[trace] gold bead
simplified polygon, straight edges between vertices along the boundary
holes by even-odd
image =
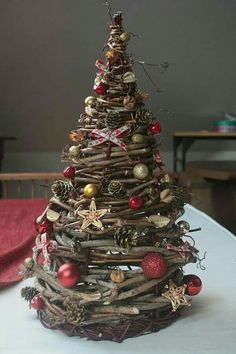
[[[24,264],[26,268],[31,269],[33,267],[34,263],[34,262],[33,258],[29,257],[28,257],[24,260]]]
[[[177,225],[183,234],[185,234],[189,232],[190,230],[190,225],[187,221],[183,220],[182,220],[178,222]]]
[[[88,96],[85,100],[85,105],[88,106],[92,106],[96,104],[97,98],[94,96]]]
[[[81,152],[80,149],[80,147],[78,146],[73,145],[73,147],[72,145],[69,149],[69,152],[70,156],[75,157],[79,157]]]
[[[147,178],[149,173],[148,167],[145,165],[141,163],[140,163],[136,165],[135,165],[133,169],[133,173],[135,178],[142,180]]]
[[[87,184],[84,188],[84,196],[87,198],[91,198],[95,196],[98,192],[98,186],[95,184]]]
[[[141,143],[143,143],[145,140],[145,136],[141,135],[143,134],[136,133],[138,134],[134,134],[132,137],[132,142],[136,144]]]
[[[130,32],[124,32],[120,35],[120,39],[124,42],[128,42],[130,40],[131,36]]]

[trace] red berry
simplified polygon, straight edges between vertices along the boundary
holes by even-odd
[[[41,234],[45,233],[46,232],[50,233],[51,232],[53,231],[53,223],[50,221],[46,219],[47,220],[42,221],[39,225],[35,222],[36,231]]]
[[[134,210],[141,208],[143,204],[143,200],[138,196],[134,196],[136,195],[132,196],[131,196],[128,202],[129,206],[132,209],[136,209]]]
[[[161,126],[159,122],[153,122],[155,123],[151,123],[149,126],[149,132],[154,135],[159,134],[160,134],[162,130]]]
[[[107,90],[107,88],[106,84],[101,81],[98,81],[100,82],[94,84],[94,90],[98,95],[102,95],[106,94]]]
[[[57,276],[58,280],[62,286],[66,287],[67,288],[71,288],[73,287],[79,282],[80,278],[80,271],[78,265],[76,265],[72,263],[65,263],[58,269]]]
[[[196,295],[201,291],[202,287],[202,282],[200,278],[196,275],[192,274],[187,274],[189,275],[185,275],[183,279],[184,283],[185,284],[187,285],[186,290],[187,291],[185,291],[187,295],[192,296]]]
[[[74,179],[75,177],[75,167],[71,166],[66,167],[63,171],[63,173],[64,177],[70,179]]]
[[[163,255],[157,252],[153,252],[146,254],[142,261],[141,266],[143,270],[145,276],[149,278],[157,278],[161,277],[166,273],[168,265],[166,260]]]
[[[39,310],[37,309],[41,309],[44,305],[44,302],[42,298],[39,296],[37,295],[33,297],[31,301],[31,307],[34,307],[32,308]]]

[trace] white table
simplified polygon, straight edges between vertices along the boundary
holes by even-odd
[[[207,258],[204,265],[208,268],[204,271],[197,269],[195,264],[186,266],[186,273],[194,273],[199,275],[203,282],[203,291],[197,296],[193,297],[192,307],[184,309],[181,318],[167,328],[156,333],[132,339],[128,339],[121,344],[110,342],[94,342],[76,337],[69,337],[58,331],[45,329],[37,319],[34,310],[29,311],[26,303],[20,296],[20,289],[27,284],[30,280],[0,292],[0,354],[63,354],[67,353],[90,354],[129,354],[133,353],[138,354],[203,354],[207,353],[222,354],[231,354],[236,353],[236,238],[229,232],[205,214],[187,204],[185,215],[181,218],[190,222],[192,228],[202,227],[201,231],[194,234],[196,245],[202,255],[207,250]]]

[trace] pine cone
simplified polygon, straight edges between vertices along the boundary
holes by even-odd
[[[123,248],[130,249],[133,247],[131,246],[136,246],[137,244],[138,238],[136,229],[132,227],[120,227],[115,231],[114,238],[116,245]]]
[[[116,181],[114,180],[110,182],[108,186],[108,192],[116,197],[121,197],[125,196],[126,192],[126,190],[123,183],[121,183],[118,181]]]
[[[38,292],[36,288],[27,286],[27,287],[22,288],[21,291],[21,297],[25,299],[27,301],[31,301],[34,296],[38,294]]]
[[[69,198],[69,195],[72,188],[70,184],[68,182],[60,180],[57,180],[52,184],[51,189],[55,197],[62,201],[62,202],[66,202]]]
[[[105,121],[107,128],[109,128],[110,130],[114,130],[122,126],[123,122],[122,117],[120,117],[119,112],[114,111],[110,111],[112,112],[109,112],[106,118],[106,123]]]
[[[152,114],[149,110],[143,107],[139,107],[136,112],[136,117],[135,115],[136,123],[139,125],[148,125],[151,120],[153,115]]]
[[[77,325],[81,323],[85,319],[86,315],[86,311],[84,306],[80,306],[79,304],[73,302],[66,305],[66,312],[65,317],[67,322]]]

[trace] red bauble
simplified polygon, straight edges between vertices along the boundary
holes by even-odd
[[[143,270],[145,276],[149,278],[157,278],[161,277],[166,273],[168,265],[166,260],[163,255],[157,252],[153,252],[146,254],[142,261],[141,266]]]
[[[75,177],[75,167],[71,166],[66,167],[63,171],[63,173],[64,177],[70,179],[74,179]]]
[[[132,209],[136,209],[134,210],[141,208],[143,204],[143,200],[138,196],[132,195],[134,196],[131,196],[128,202],[129,206]]]
[[[73,287],[79,282],[80,278],[80,273],[78,265],[76,265],[72,263],[65,263],[58,269],[57,276],[58,280],[62,286],[66,287],[67,288],[71,288]]]
[[[34,307],[32,308],[39,310],[37,309],[41,309],[44,305],[44,302],[42,298],[39,296],[37,295],[33,297],[30,303],[31,303],[31,307]]]
[[[35,223],[35,227],[37,232],[41,234],[42,234],[46,232],[48,232],[49,233],[53,231],[53,223],[47,219],[43,221],[39,224],[37,224],[36,220]]]
[[[151,123],[149,126],[149,132],[154,135],[159,134],[160,134],[162,130],[161,126],[159,122],[153,122],[155,123]]]
[[[100,82],[94,84],[94,90],[98,95],[102,95],[106,94],[107,90],[107,88],[106,84],[101,81],[98,81]]]
[[[187,274],[189,275],[185,275],[183,279],[184,283],[185,284],[187,285],[185,293],[190,296],[192,296],[196,295],[201,291],[202,287],[202,282],[200,278],[196,275],[192,274]]]

